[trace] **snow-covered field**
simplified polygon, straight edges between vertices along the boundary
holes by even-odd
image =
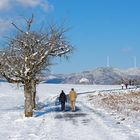
[[[0,83],[0,121],[1,119],[0,128],[0,140],[140,140],[140,122],[139,117],[134,116],[134,119],[129,117],[124,120],[118,120],[118,117],[123,117],[114,110],[110,111],[106,106],[100,104],[100,100],[102,96],[98,97],[101,90],[102,94],[110,94],[114,95],[114,93],[111,89],[120,89],[120,86],[100,86],[86,85],[82,85],[52,84],[42,84],[38,85],[37,90],[37,96],[38,110],[34,110],[34,117],[30,118],[24,118],[24,104],[23,87],[17,87],[17,85],[10,84],[6,83]],[[61,112],[59,103],[56,99],[62,89],[63,89],[67,95],[72,87],[79,93],[78,96],[76,106],[76,112],[70,112],[69,101],[66,105],[66,112]],[[126,92],[126,95],[130,90],[124,90],[123,93]],[[121,90],[114,90],[118,93],[122,92]],[[110,90],[112,91],[106,91]]]

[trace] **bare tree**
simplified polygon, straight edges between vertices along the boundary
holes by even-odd
[[[59,57],[66,56],[72,52],[73,48],[66,39],[65,36],[66,30],[62,26],[50,25],[49,24],[48,30],[44,32],[32,31],[31,28],[34,20],[34,16],[32,15],[33,16],[29,19],[24,18],[27,26],[25,31],[14,23],[12,23],[15,28],[16,28],[18,32],[17,32],[16,36],[15,36],[9,40],[8,48],[2,52],[0,54],[0,60],[1,58],[0,67],[0,74],[6,78],[8,82],[17,83],[22,83],[24,86],[25,108],[25,116],[28,117],[32,117],[33,115],[33,109],[35,106],[35,98],[36,90],[37,74],[38,74],[43,70],[49,67],[50,66],[52,59],[59,56]]]

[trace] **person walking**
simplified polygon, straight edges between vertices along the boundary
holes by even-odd
[[[122,81],[121,86],[123,90],[124,87],[124,83]]]
[[[125,84],[126,90],[128,87],[128,83],[126,81]]]
[[[75,111],[75,106],[77,95],[76,90],[75,92],[74,88],[72,88],[69,94],[69,96],[71,107],[71,111]]]
[[[62,90],[59,97],[59,101],[61,104],[61,110],[64,111],[65,111],[65,103],[67,102],[67,98],[66,95],[63,90]]]

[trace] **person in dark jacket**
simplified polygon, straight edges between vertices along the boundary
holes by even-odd
[[[65,103],[67,102],[67,98],[66,95],[63,90],[62,90],[59,97],[59,101],[61,104],[61,110],[64,111],[65,111]]]
[[[125,84],[126,90],[128,87],[128,83],[126,81]]]

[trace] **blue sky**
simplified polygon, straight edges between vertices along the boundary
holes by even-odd
[[[1,41],[5,34],[9,33],[10,29],[9,23],[12,21],[19,22],[20,16],[24,15],[29,17],[33,12],[36,17],[36,21],[39,26],[43,21],[48,24],[48,21],[55,21],[61,24],[64,20],[66,27],[71,27],[67,35],[67,36],[71,43],[75,48],[75,50],[68,61],[63,59],[55,61],[56,65],[51,68],[53,73],[65,73],[80,72],[84,70],[89,70],[93,69],[97,67],[103,67],[107,65],[107,57],[108,55],[110,60],[109,62],[110,66],[114,67],[125,68],[134,67],[134,55],[137,59],[137,67],[140,67],[140,54],[139,56],[140,48],[140,0],[47,0],[0,0],[0,37]]]

